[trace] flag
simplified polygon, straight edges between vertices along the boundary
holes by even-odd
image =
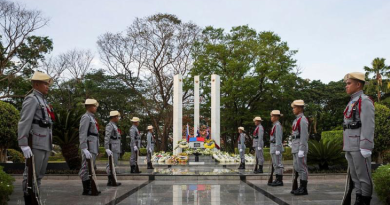
[[[210,130],[208,126],[207,128],[207,134],[206,139],[210,139]]]
[[[197,130],[197,136],[195,137],[200,137],[199,128]]]

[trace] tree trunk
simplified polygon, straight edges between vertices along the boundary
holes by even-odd
[[[81,165],[81,158],[79,154],[79,150],[76,144],[72,143],[67,144],[59,145],[61,146],[62,154],[64,157],[70,169],[71,170],[75,170],[80,169]]]
[[[5,163],[7,159],[6,158],[6,154],[7,152],[6,151],[7,149],[3,147],[1,147],[0,150],[0,163]]]

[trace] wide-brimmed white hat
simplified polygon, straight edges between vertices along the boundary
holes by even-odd
[[[120,116],[120,113],[117,111],[110,111],[110,117]]]
[[[153,129],[153,126],[151,125],[150,124],[147,128],[148,130]]]
[[[271,116],[276,115],[282,116],[284,115],[280,113],[280,110],[273,110],[273,112],[272,110],[270,114]]]
[[[303,100],[296,100],[292,102],[291,107],[298,106],[305,106],[305,104]]]
[[[246,131],[244,129],[244,127],[238,127],[238,130]]]
[[[344,81],[347,81],[349,79],[353,79],[365,82],[365,74],[360,72],[353,72],[346,74],[344,78]]]
[[[97,100],[93,99],[86,99],[85,103],[83,104],[88,105],[95,105],[97,108],[99,106],[99,102],[98,104]]]
[[[134,122],[139,122],[141,120],[137,117],[134,117],[129,121]]]
[[[259,117],[255,117],[253,120],[254,122],[257,121],[262,121],[262,118],[258,116]]]
[[[40,81],[49,83],[49,85],[52,85],[53,81],[53,79],[48,75],[42,72],[38,71],[36,71],[33,75],[31,79],[29,80],[34,81]]]

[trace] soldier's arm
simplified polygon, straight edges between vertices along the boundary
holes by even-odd
[[[283,133],[282,127],[279,123],[276,127],[276,138],[275,136],[276,140],[275,138],[276,144],[275,142],[276,148],[276,150],[281,152],[282,151],[282,147]]]
[[[130,129],[130,135],[131,141],[130,142],[130,146],[134,147],[135,145],[135,138],[136,134],[135,133],[135,129],[131,128]]]
[[[258,134],[258,147],[261,148],[262,148],[263,144],[262,146],[263,142],[262,144],[264,133],[264,129],[260,126]]]
[[[38,107],[38,102],[33,97],[29,96],[27,96],[22,105],[22,109],[20,114],[21,118],[18,124],[18,145],[21,146],[28,146],[28,139],[34,117],[36,110],[37,105]]]
[[[80,149],[86,149],[88,148],[87,139],[88,131],[90,120],[88,116],[84,115],[83,115],[80,121],[79,131]]]
[[[105,149],[109,149],[109,145],[112,133],[114,128],[113,127],[111,124],[107,124],[106,129],[105,127],[105,132],[104,145]]]
[[[301,151],[305,151],[307,149],[308,143],[309,132],[308,131],[308,121],[306,117],[305,117],[301,119],[300,124],[300,139],[299,150]]]
[[[375,121],[375,108],[373,103],[368,97],[366,98],[362,98],[361,107],[361,112],[360,114],[362,126],[361,128],[360,143],[360,149],[363,149],[372,150],[374,146],[374,141]]]
[[[147,147],[151,148],[149,147],[151,147],[151,142],[152,134],[149,132],[147,136]]]

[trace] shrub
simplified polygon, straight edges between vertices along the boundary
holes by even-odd
[[[140,156],[146,156],[147,154],[147,149],[145,148],[140,148],[139,153]]]
[[[325,143],[330,142],[328,141],[333,141],[339,145],[343,146],[343,130],[333,130],[331,131],[323,131],[321,134],[321,140]]]
[[[7,204],[8,199],[9,201],[9,196],[12,194],[14,186],[13,185],[14,178],[7,174],[3,171],[3,167],[0,166],[0,204]]]
[[[345,163],[345,158],[343,153],[342,152],[342,145],[337,144],[337,139],[336,139],[329,141],[325,142],[321,140],[319,141],[314,140],[310,140],[308,144],[309,144],[308,161],[308,163],[313,164],[317,163],[319,167],[320,170],[328,170],[330,165],[340,164]]]
[[[245,149],[245,154],[249,154],[250,153],[250,149],[248,148]],[[239,152],[238,148],[235,148],[235,154],[239,154]]]
[[[14,163],[23,163],[25,161],[24,158],[23,154],[20,152],[16,150],[12,149],[8,149],[7,151],[9,156],[11,157],[8,159]]]
[[[122,157],[121,160],[128,161],[130,160],[131,152],[125,152]]]
[[[8,103],[1,101],[0,102],[0,163],[5,162],[6,160],[6,149],[12,145],[16,145],[17,143],[17,128],[19,117],[19,111],[12,105]]]
[[[385,204],[390,204],[390,185],[389,187],[390,181],[390,165],[381,165],[373,174],[373,178],[375,186],[374,187],[377,194],[380,200]]]
[[[374,141],[375,147],[373,151],[374,151],[374,155],[378,156],[379,160],[377,160],[378,163],[382,163],[381,158],[383,157],[384,153],[383,152],[387,150],[390,146],[390,125],[389,121],[390,113],[390,109],[384,105],[378,104],[380,103],[375,103],[375,136]]]

